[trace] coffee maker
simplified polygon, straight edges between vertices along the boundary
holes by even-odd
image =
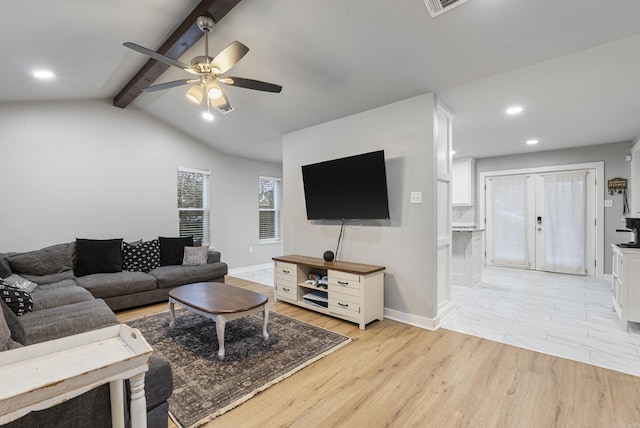
[[[640,230],[640,218],[636,218],[626,217],[625,222],[627,230],[633,233],[633,241],[626,243],[617,244],[618,246],[628,248],[640,248],[640,242],[639,238]]]

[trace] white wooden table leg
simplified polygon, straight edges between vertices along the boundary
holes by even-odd
[[[263,337],[264,337],[266,341],[269,337],[269,335],[267,331],[268,319],[269,311],[265,304],[263,312],[263,326],[262,331]]]
[[[175,303],[174,303],[173,299],[170,298],[169,301],[169,306],[170,322],[169,327],[172,328],[175,326],[175,316],[174,307]]]
[[[125,428],[124,401],[124,395],[123,380],[119,379],[109,382],[110,392],[111,410],[112,424],[112,428]]]
[[[223,316],[217,315],[215,318],[217,336],[219,345],[219,349],[217,355],[220,360],[224,359],[225,353],[224,341],[225,331],[226,320]]]
[[[147,416],[146,409],[146,398],[144,388],[144,373],[140,373],[130,378],[131,400],[130,404],[131,422],[131,428],[146,428],[147,424],[146,417]]]

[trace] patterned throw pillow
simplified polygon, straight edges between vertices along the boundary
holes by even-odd
[[[30,294],[21,289],[8,284],[4,280],[0,280],[0,297],[6,304],[17,316],[21,316],[32,311],[33,307],[33,300]]]
[[[194,247],[184,247],[184,251],[183,266],[191,266],[206,265],[208,256],[208,246],[204,246]]]
[[[126,242],[123,243],[123,266],[124,270],[136,272],[148,272],[160,266],[160,248],[158,239],[154,239],[154,240],[143,242],[134,246]]]

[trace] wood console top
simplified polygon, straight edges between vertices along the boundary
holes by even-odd
[[[340,261],[334,261],[328,262],[323,259],[319,258],[296,255],[284,255],[286,256],[275,257],[271,258],[275,261],[279,261],[296,264],[299,264],[319,269],[327,269],[341,271],[361,275],[366,275],[385,270],[384,266],[373,265]]]

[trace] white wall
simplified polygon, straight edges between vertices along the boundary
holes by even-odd
[[[284,236],[285,240],[285,253],[321,257],[325,250],[335,250],[340,227],[338,222],[312,222],[307,220],[301,172],[301,165],[383,149],[385,152],[391,219],[386,221],[369,221],[364,224],[350,223],[346,229],[340,259],[344,260],[385,266],[385,307],[387,312],[403,314],[420,324],[436,314],[434,274],[435,252],[435,183],[433,137],[433,113],[435,98],[433,94],[427,94],[285,135],[283,139]],[[423,203],[410,205],[410,191],[423,191]]]
[[[58,243],[72,241],[77,237],[98,238],[151,239],[158,236],[176,236],[178,230],[176,200],[176,171],[179,166],[211,170],[211,209],[212,243],[231,268],[271,262],[272,255],[282,255],[282,244],[258,246],[257,180],[259,175],[281,176],[281,165],[251,161],[225,155],[136,109],[118,109],[106,101],[92,101],[11,103],[0,105],[0,151],[2,158],[0,181],[3,185],[0,200],[0,251],[27,251]],[[248,246],[253,246],[254,252],[249,255]]]

